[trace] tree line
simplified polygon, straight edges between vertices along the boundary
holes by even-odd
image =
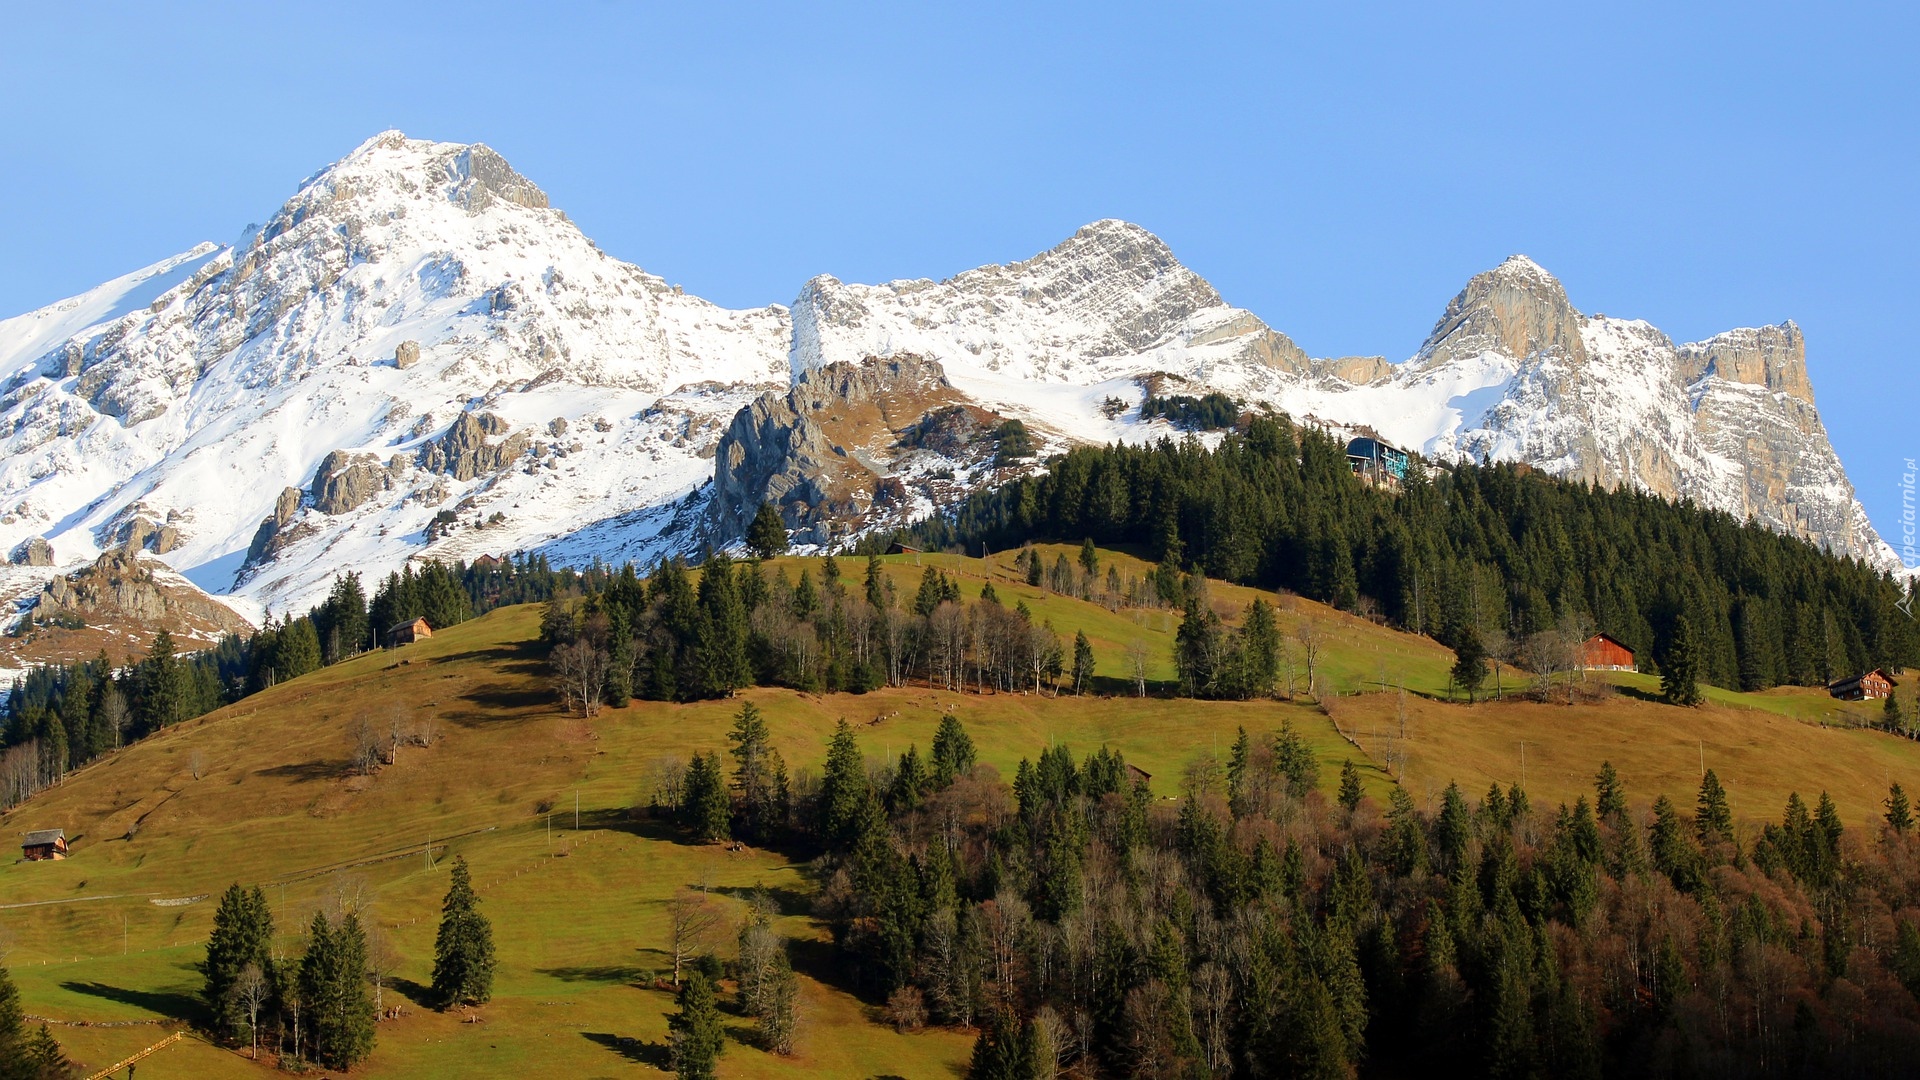
[[[928,756],[912,746],[895,761],[870,761],[844,721],[830,739],[819,781],[753,808],[753,768],[737,749],[755,726],[750,705],[736,722],[732,785],[702,803],[690,780],[675,811],[698,836],[734,835],[820,851],[816,913],[830,925],[848,981],[904,1030],[930,1023],[978,1030],[969,1077],[1354,1076],[1360,1069],[1482,1076],[1781,1075],[1898,1074],[1920,1034],[1920,859],[1911,804],[1894,784],[1873,830],[1847,829],[1833,799],[1789,797],[1778,824],[1737,828],[1718,776],[1708,770],[1689,811],[1666,796],[1638,803],[1610,764],[1572,804],[1537,808],[1522,787],[1494,785],[1476,802],[1453,784],[1425,809],[1398,784],[1377,801],[1348,761],[1331,800],[1321,794],[1319,762],[1291,726],[1241,734],[1223,760],[1205,756],[1188,768],[1177,805],[1153,798],[1146,779],[1107,747],[1080,758],[1057,744],[1020,763],[1011,785],[977,760],[962,724],[945,717]]]
[[[1193,438],[1144,446],[1080,447],[1053,460],[1045,473],[975,494],[954,511],[903,533],[908,544],[977,553],[1045,538],[1143,550],[1149,557],[1237,583],[1287,589],[1458,647],[1472,637],[1491,655],[1509,655],[1541,634],[1605,631],[1634,649],[1642,670],[1659,674],[1687,615],[1700,681],[1732,689],[1757,690],[1780,684],[1820,685],[1874,668],[1896,669],[1920,661],[1920,626],[1903,613],[1916,593],[1884,571],[1730,515],[1640,492],[1556,479],[1519,465],[1467,463],[1439,470],[1418,462],[1397,490],[1366,484],[1352,474],[1339,440],[1282,418],[1258,417],[1210,449]]]
[[[928,566],[912,596],[900,595],[876,553],[866,557],[864,578],[857,583],[843,576],[837,557],[823,558],[817,582],[810,567],[793,579],[784,567],[771,571],[757,559],[737,560],[724,552],[711,554],[695,573],[678,560],[662,560],[644,579],[629,567],[607,577],[603,587],[577,598],[554,597],[543,614],[542,628],[556,688],[570,706],[590,714],[604,704],[619,707],[634,699],[687,701],[728,696],[740,688],[759,685],[857,693],[916,680],[949,689],[989,692],[1084,692],[1091,684],[1095,656],[1083,633],[1068,642],[1021,601],[1007,607],[988,582],[970,599],[957,579]],[[1144,690],[1145,647],[1136,662]]]
[[[209,649],[182,653],[169,631],[157,633],[143,658],[116,666],[103,651],[91,660],[33,667],[12,682],[4,707],[4,734],[0,741],[0,809],[10,808],[97,757],[168,726],[201,715],[269,687],[378,647],[389,627],[422,616],[434,627],[451,626],[498,606],[536,601],[598,587],[611,574],[598,563],[585,571],[554,570],[544,556],[525,556],[480,567],[431,561],[388,574],[369,599],[356,571],[337,576],[326,599],[303,615],[276,619],[270,613],[261,629],[249,638],[227,633]]]

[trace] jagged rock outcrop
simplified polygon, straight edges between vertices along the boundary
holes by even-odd
[[[256,531],[242,568],[250,568],[262,563],[297,537],[298,530],[291,528],[302,504],[303,496],[299,488],[285,487],[276,502],[273,514],[262,521]]]
[[[376,493],[391,488],[392,477],[386,465],[374,454],[350,454],[343,450],[334,450],[322,460],[310,484],[309,490],[315,509],[330,516],[344,514],[366,503]]]
[[[458,482],[506,469],[529,448],[531,438],[525,431],[508,434],[509,426],[498,416],[488,413],[462,412],[441,438],[421,448],[419,461],[422,468],[450,476]],[[498,443],[489,442],[489,436],[508,435]]]
[[[420,346],[418,342],[413,340],[406,340],[396,346],[394,355],[395,367],[400,370],[406,370],[417,364],[420,358]]]
[[[954,483],[954,469],[977,467],[992,450],[971,437],[999,417],[966,404],[935,361],[911,355],[851,363],[839,362],[801,372],[788,394],[766,393],[736,415],[719,442],[707,530],[723,544],[741,537],[763,501],[776,505],[798,545],[823,545],[838,536],[878,523],[870,519],[875,511],[905,511],[910,488],[930,496],[937,485]]]
[[[134,552],[118,550],[103,554],[90,566],[73,574],[53,578],[32,605],[31,614],[36,621],[53,621],[64,617],[93,626],[124,626],[130,622],[202,637],[215,632],[246,632],[250,624],[229,608],[208,597],[160,564],[147,562]]]
[[[1798,326],[1790,321],[1778,325],[1732,330],[1700,342],[1680,346],[1678,353],[1680,379],[1690,384],[1710,375],[1731,382],[1757,386],[1787,395],[1812,406],[1815,399],[1806,365],[1804,336]]]
[[[31,537],[15,547],[10,556],[10,562],[14,565],[36,567],[45,567],[54,565],[54,553],[51,544],[43,537]]]

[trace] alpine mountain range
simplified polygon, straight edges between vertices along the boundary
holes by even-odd
[[[1140,416],[1146,394],[1224,392],[1248,410],[1270,408],[1343,433],[1369,433],[1435,460],[1517,461],[1556,475],[1693,500],[1899,573],[1900,560],[1870,525],[1816,411],[1801,330],[1790,321],[1677,344],[1647,322],[1579,312],[1550,273],[1519,254],[1468,281],[1411,359],[1314,358],[1252,313],[1235,307],[1142,227],[1100,220],[1026,261],[981,267],[950,278],[858,285],[823,276],[804,283],[792,305],[726,310],[602,252],[537,187],[486,146],[419,141],[386,131],[305,181],[282,207],[230,245],[206,244],[0,325],[0,530],[0,590],[23,609],[58,576],[133,549],[175,587],[175,572],[251,621],[311,606],[343,569],[380,577],[411,559],[538,551],[560,564],[649,559],[733,543],[762,498],[776,502],[800,542],[820,543],[928,515],[1004,470],[970,433],[995,420],[1022,420],[1044,457],[1069,445],[1181,437],[1165,420]]]

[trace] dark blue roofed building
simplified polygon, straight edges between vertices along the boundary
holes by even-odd
[[[1361,436],[1349,442],[1346,452],[1350,467],[1355,474],[1370,482],[1396,485],[1405,480],[1409,466],[1409,456],[1407,452],[1373,437]]]

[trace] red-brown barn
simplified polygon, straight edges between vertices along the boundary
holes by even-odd
[[[399,624],[388,630],[389,644],[396,646],[432,637],[432,631],[428,622],[422,616]]]
[[[62,829],[51,829],[28,832],[22,844],[24,858],[28,861],[60,860],[66,858],[68,853],[68,845]]]
[[[1886,699],[1897,684],[1883,671],[1877,669],[1863,674],[1834,682],[1827,687],[1831,696],[1843,700],[1857,701]]]
[[[1635,656],[1632,650],[1610,635],[1602,633],[1591,637],[1582,644],[1581,664],[1584,669],[1599,670],[1632,671],[1636,669]]]

